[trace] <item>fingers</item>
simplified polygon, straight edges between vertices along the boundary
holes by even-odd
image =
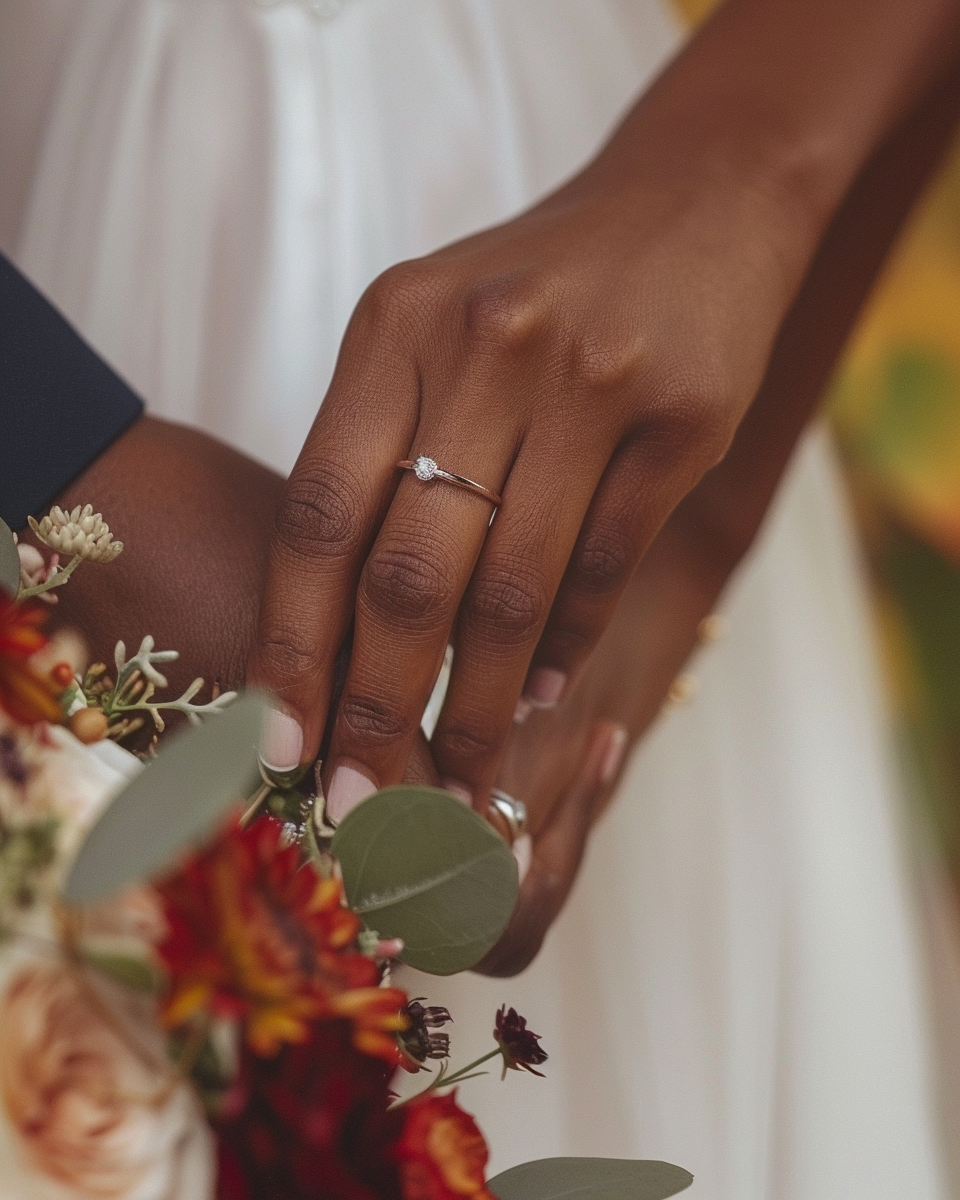
[[[553,708],[594,649],[611,620],[625,588],[652,540],[676,503],[703,472],[703,460],[695,454],[685,458],[653,439],[633,438],[614,455],[595,492],[572,551],[534,655],[515,718],[522,722],[533,708]]]
[[[333,732],[327,774],[328,811],[335,822],[374,790],[399,780],[440,667],[460,601],[487,535],[493,510],[489,499],[439,479],[422,481],[410,471],[405,471],[362,571],[357,591],[352,657]],[[490,382],[475,374],[447,393],[453,396],[448,407],[424,405],[425,416],[403,458],[426,454],[442,468],[476,481],[496,493],[500,493],[520,437],[505,425],[493,437],[468,443],[459,428],[475,429],[479,423],[468,416],[473,398],[489,390]]]
[[[261,747],[263,761],[278,771],[287,771],[313,759],[318,751],[327,715],[334,659],[353,618],[353,600],[364,558],[398,484],[396,462],[405,455],[418,419],[419,382],[412,356],[396,353],[387,340],[361,328],[348,331],[331,388],[287,484],[278,511],[260,617],[258,637],[248,670],[249,681],[264,685],[281,701],[282,709],[269,714]]]
[[[547,822],[531,846],[529,867],[523,880],[515,913],[501,939],[475,970],[484,974],[503,977],[518,974],[531,962],[540,948],[546,933],[563,906],[575,879],[595,815],[614,783],[622,766],[627,739],[625,727],[614,722],[600,720],[594,724],[581,771],[560,798]]]
[[[452,674],[444,705],[430,744],[444,787],[470,795],[481,808],[511,731],[517,698],[603,465],[598,453],[592,462],[585,451],[580,457],[578,472],[567,476],[561,468],[568,455],[530,439],[523,447],[504,490],[503,505],[490,531],[458,613]]]

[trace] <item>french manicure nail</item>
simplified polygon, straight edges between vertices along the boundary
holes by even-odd
[[[261,760],[268,769],[279,772],[286,772],[298,767],[303,748],[303,732],[298,722],[288,714],[278,709],[268,708],[265,714],[259,752]]]
[[[565,689],[567,681],[567,673],[553,668],[537,667],[529,674],[523,697],[533,708],[552,708],[558,703]]]
[[[529,700],[522,696],[518,701],[515,710],[513,718],[514,723],[518,725],[524,724],[533,709],[533,705]]]
[[[390,939],[383,939],[377,942],[375,949],[375,957],[384,960],[397,958],[402,952],[404,948],[404,939],[396,938]]]
[[[338,824],[346,815],[377,790],[369,778],[359,770],[345,764],[337,766],[332,776],[326,802],[326,810],[331,819]]]
[[[627,730],[622,726],[618,726],[611,730],[608,742],[601,760],[599,773],[600,783],[605,786],[611,783],[618,774],[622,764],[627,742]]]
[[[513,842],[512,851],[517,863],[520,883],[522,884],[530,868],[532,857],[532,840],[530,834],[522,834]]]
[[[445,790],[451,793],[469,807],[472,806],[472,793],[465,785],[458,781],[449,779],[443,779],[440,786]]]

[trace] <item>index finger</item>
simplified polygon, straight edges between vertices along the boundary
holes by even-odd
[[[313,760],[318,753],[330,703],[334,660],[350,626],[361,566],[397,485],[396,461],[405,453],[417,421],[419,384],[413,355],[401,353],[388,339],[371,337],[369,330],[348,330],[332,384],[285,488],[277,514],[256,642],[247,673],[250,682],[264,685],[281,703],[268,714],[259,753],[266,767],[285,773]]]

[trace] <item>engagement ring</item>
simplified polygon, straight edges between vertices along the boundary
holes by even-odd
[[[414,460],[402,460],[397,463],[398,468],[412,471],[420,481],[426,483],[435,480],[441,480],[477,494],[499,507],[502,498],[491,490],[474,481],[460,475],[441,469],[433,458],[421,455]]]

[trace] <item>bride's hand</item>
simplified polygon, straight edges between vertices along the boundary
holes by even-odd
[[[314,758],[327,720],[334,657],[353,622],[352,656],[332,735],[326,773],[330,811],[337,819],[369,792],[399,779],[449,638],[455,638],[455,667],[432,748],[444,785],[483,804],[518,706],[552,706],[560,700],[608,622],[627,579],[666,516],[726,448],[759,383],[772,339],[795,282],[781,245],[780,226],[800,217],[799,208],[759,186],[708,168],[669,180],[649,166],[643,179],[605,158],[545,203],[514,221],[381,275],[362,298],[347,331],[331,388],[290,479],[279,510],[252,677],[268,685],[283,703],[263,747],[264,760],[282,770]],[[503,496],[495,521],[487,498],[440,481],[425,483],[396,464],[421,454]]]
[[[602,633],[635,566],[672,508],[724,454],[760,383],[775,337],[836,207],[875,146],[956,48],[957,0],[729,1],[638,104],[594,163],[557,192],[517,219],[383,274],[362,297],[346,334],[331,388],[290,479],[279,510],[251,675],[271,687],[281,701],[261,750],[266,761],[283,770],[313,759],[326,726],[334,658],[353,625],[353,651],[333,730],[326,772],[331,814],[338,818],[373,790],[399,780],[451,633],[456,645],[455,668],[432,748],[443,782],[483,807],[517,708],[558,702]],[[503,496],[494,523],[488,498],[443,482],[423,483],[396,464],[420,455]]]
[[[520,971],[533,957],[572,886],[590,827],[612,795],[619,759],[658,715],[669,687],[697,642],[699,626],[754,538],[805,420],[822,392],[890,242],[952,135],[960,108],[960,72],[931,93],[870,163],[839,213],[778,338],[764,384],[722,464],[709,473],[672,514],[641,563],[589,665],[558,711],[534,716],[514,733],[499,781],[503,789],[528,804],[532,837],[531,861],[513,921],[481,968],[499,976]]]

